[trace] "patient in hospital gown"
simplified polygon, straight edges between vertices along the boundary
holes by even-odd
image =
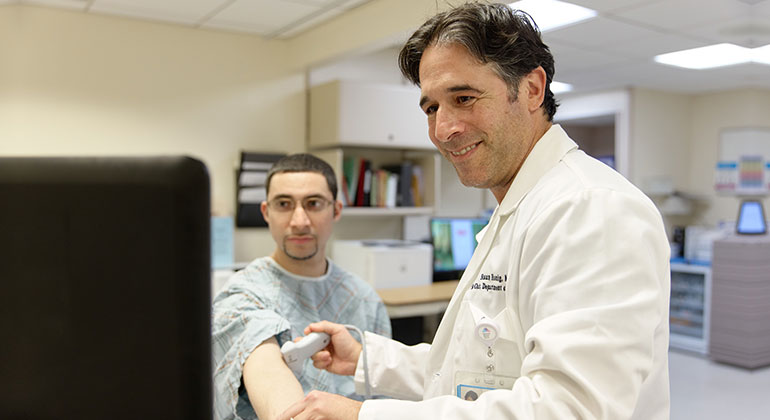
[[[339,268],[329,258],[326,274],[316,278],[299,276],[286,271],[269,256],[256,260],[230,278],[214,301],[212,326],[215,402],[215,419],[257,419],[242,383],[242,367],[249,354],[266,339],[275,336],[279,345],[303,335],[303,330],[309,323],[324,320],[357,326],[360,330],[390,336],[391,326],[384,306],[374,290],[361,279]],[[298,379],[305,393],[315,389],[356,398],[352,377],[335,375],[314,368],[308,358]]]

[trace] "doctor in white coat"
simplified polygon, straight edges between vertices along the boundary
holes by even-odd
[[[612,419],[669,419],[668,340],[669,248],[660,215],[647,197],[610,167],[584,154],[552,119],[557,106],[549,87],[554,73],[553,58],[528,16],[501,4],[468,3],[433,17],[415,32],[400,52],[399,63],[405,76],[421,87],[420,106],[428,118],[430,139],[446,159],[453,164],[463,185],[490,189],[499,202],[487,226],[478,236],[479,244],[447,308],[432,345],[409,346],[366,332],[366,367],[361,346],[342,326],[326,322],[311,324],[304,332],[325,331],[333,337],[330,346],[313,356],[315,366],[337,374],[354,375],[359,392],[363,393],[367,376],[373,393],[395,398],[357,402],[338,396],[314,391],[285,411],[279,419]]]

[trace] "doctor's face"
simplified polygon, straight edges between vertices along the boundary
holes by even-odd
[[[530,123],[531,114],[528,101],[524,98],[528,91],[525,76],[520,84],[518,95],[514,97],[508,86],[489,64],[482,64],[459,44],[434,45],[425,50],[420,62],[419,72],[421,89],[420,106],[427,116],[430,139],[445,158],[453,165],[463,185],[481,188],[489,188],[500,201],[505,194],[519,168],[537,139]]]
[[[334,200],[323,175],[313,172],[286,172],[273,175],[270,182],[270,194],[261,206],[262,213],[268,224],[271,234],[277,245],[276,258],[280,260],[286,258],[297,261],[325,259],[325,246],[331,234],[333,224],[341,215],[341,203]]]

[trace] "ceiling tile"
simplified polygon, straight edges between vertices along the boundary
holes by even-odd
[[[756,64],[747,64],[702,70],[691,70],[668,66],[657,63],[649,63],[639,66],[642,72],[637,81],[637,85],[661,90],[691,93],[750,87],[756,81],[756,77],[761,71]]]
[[[344,11],[338,8],[333,8],[311,15],[313,16],[295,26],[289,27],[279,33],[275,32],[272,34],[278,38],[284,39],[289,38],[311,28],[340,14]]]
[[[728,42],[751,48],[770,44],[770,19],[752,16],[733,19],[723,20],[714,24],[704,25],[703,27],[693,28],[688,31],[692,34],[713,40],[716,43]]]
[[[362,4],[372,0],[284,0],[287,1],[324,8],[324,9],[328,9],[332,8],[345,10]]]
[[[651,59],[657,55],[677,51],[700,47],[708,45],[702,41],[674,34],[653,33],[648,36],[632,39],[619,44],[615,44],[604,46],[603,50],[609,54],[617,54],[625,57],[646,58]]]
[[[551,39],[570,45],[581,47],[596,47],[600,46],[621,44],[635,39],[659,35],[659,32],[612,19],[599,16],[575,25],[547,32],[547,36]]]
[[[751,6],[738,0],[719,0],[715,1],[691,0],[668,0],[664,2],[651,2],[629,10],[618,12],[617,16],[655,27],[676,31],[692,27],[730,19],[749,16]]]
[[[16,3],[47,6],[61,8],[80,10],[85,10],[89,0],[23,0],[21,1],[10,1],[5,3]]]
[[[562,75],[573,71],[616,63],[624,59],[614,54],[609,54],[599,51],[578,48],[562,44],[558,42],[545,40],[550,49],[555,61],[557,79]]]
[[[586,91],[625,87],[633,85],[635,75],[624,72],[618,71],[618,69],[627,69],[634,70],[637,66],[634,62],[617,63],[610,65],[598,66],[571,72],[567,75],[563,75],[556,79],[572,84],[576,91]]]
[[[286,0],[237,0],[232,4],[222,10],[201,26],[208,27],[223,28],[257,32],[264,35],[281,29],[297,22],[301,22],[319,12],[319,7]]]
[[[751,11],[752,16],[762,16],[766,18],[770,18],[770,1],[764,0],[763,1],[752,6]]]
[[[571,3],[595,10],[601,13],[612,12],[637,7],[644,4],[648,4],[655,1],[665,1],[663,0],[565,0]]]
[[[337,6],[338,3],[340,3],[340,0],[282,0],[284,1],[291,2],[299,4],[306,5],[323,8],[328,8]]]
[[[119,15],[132,17],[166,21],[178,23],[194,24],[213,11],[229,1],[227,0],[111,0],[95,0],[90,9],[93,12]]]

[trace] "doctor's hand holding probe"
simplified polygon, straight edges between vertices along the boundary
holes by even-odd
[[[362,352],[362,344],[352,337],[346,326],[326,321],[309,324],[304,331],[305,335],[315,332],[323,332],[329,334],[331,341],[326,348],[315,353],[312,357],[314,367],[339,375],[348,376],[354,375],[359,358]],[[279,416],[277,420],[332,419],[357,419],[362,402],[349,399],[340,395],[316,391],[311,391],[308,395],[288,408]]]

